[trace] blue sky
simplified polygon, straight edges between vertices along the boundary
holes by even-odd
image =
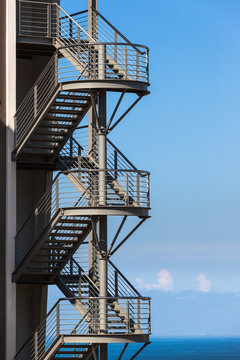
[[[99,0],[99,10],[133,42],[141,43],[150,47],[150,69],[151,95],[143,99],[121,124],[111,133],[111,138],[137,167],[151,171],[151,194],[152,216],[112,259],[135,285],[143,288],[142,293],[153,297],[154,335],[240,335],[240,228],[239,224],[240,206],[240,172],[239,159],[240,109],[239,105],[240,89],[240,2],[235,0],[152,0],[147,2],[142,0],[121,1]],[[62,0],[60,5],[70,13],[87,8],[87,0]]]

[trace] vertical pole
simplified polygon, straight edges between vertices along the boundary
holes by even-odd
[[[118,273],[116,269],[115,272],[115,297],[118,297]]]
[[[114,169],[117,170],[118,166],[118,155],[117,150],[114,150]],[[116,170],[114,174],[115,180],[117,180],[118,176],[118,174]]]
[[[115,42],[114,47],[114,62],[117,63],[117,32],[115,32],[114,35],[114,44]]]
[[[98,79],[101,80],[105,80],[106,76],[106,45],[99,45],[98,48]]]
[[[127,171],[125,174],[125,190],[126,194],[125,199],[125,205],[128,206],[129,206],[129,175]]]
[[[126,305],[126,309],[127,317],[126,321],[127,319],[127,333],[130,333],[130,320],[129,305],[129,300],[127,300]]]
[[[99,267],[100,281],[100,297],[108,297],[107,284],[107,249],[107,216],[100,216],[99,226],[100,250],[101,251]],[[106,91],[100,91],[99,94],[99,161],[99,169],[106,169],[107,160],[106,141]],[[99,171],[99,205],[106,206],[107,202],[106,191],[107,187],[106,178],[106,171]],[[100,299],[100,332],[107,333],[107,299]],[[108,360],[108,344],[100,344],[100,360]]]
[[[136,52],[136,81],[139,81],[139,52]]]
[[[56,209],[59,209],[59,177],[57,177],[56,182]]]
[[[89,112],[89,128],[88,126],[89,132],[89,151],[91,151],[91,155],[94,159],[94,160],[98,161],[98,151],[97,147],[98,143],[98,139],[96,129],[96,118],[94,114],[93,108],[91,108]],[[92,272],[91,277],[95,283],[98,279],[98,256],[96,248],[94,245],[94,235],[93,230],[89,236],[89,268]],[[98,9],[98,0],[88,0],[88,32],[93,39],[97,40],[98,37],[97,34],[98,33],[97,28],[97,22],[96,15],[93,11]],[[107,349],[107,345],[103,344],[100,347],[100,360],[108,360]],[[97,308],[95,313],[93,309],[93,316],[95,320],[97,317]],[[96,69],[92,69],[94,74],[96,74]],[[94,179],[90,179],[93,181],[93,188],[94,186]],[[97,229],[95,225],[96,234],[97,233]],[[95,176],[93,173],[93,177]]]
[[[57,338],[60,334],[60,304],[57,304],[56,313],[56,336]]]
[[[93,11],[98,9],[98,0],[88,0],[88,32],[90,36],[96,40],[97,40],[97,17],[95,12]]]
[[[137,302],[137,324],[139,329],[140,329],[141,321],[140,323],[141,315],[141,311],[140,300],[138,297]]]
[[[128,48],[126,45],[124,48],[124,55],[125,71],[125,77],[127,80],[128,74]]]
[[[136,187],[137,199],[137,203],[140,207],[140,178],[139,173],[137,173],[136,178]]]

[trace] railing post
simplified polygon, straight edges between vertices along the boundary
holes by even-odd
[[[137,324],[139,329],[140,329],[141,323],[141,305],[139,297],[137,300]]]
[[[148,300],[148,329],[150,335],[151,333],[151,307],[150,300]]]
[[[129,309],[130,311],[129,306],[129,300],[127,300],[126,306],[127,320],[127,332],[129,335],[130,331],[130,316]]]
[[[149,82],[149,65],[148,61],[149,57],[149,50],[147,50],[146,53],[146,71],[147,77],[146,81]]]
[[[38,360],[39,359],[38,352],[38,332],[36,331],[34,335],[34,360]]]
[[[117,63],[117,33],[115,30],[114,35],[114,62]]]
[[[129,175],[127,171],[125,174],[125,190],[126,188],[125,192],[126,190],[125,205],[128,206],[129,204]]]
[[[125,71],[125,77],[127,80],[128,74],[128,48],[126,45],[124,48],[124,55]]]
[[[58,82],[58,53],[55,54],[54,68],[55,82],[55,86],[57,86]]]
[[[147,176],[147,206],[150,207],[150,189],[149,182],[150,184],[149,177],[149,173]]]
[[[118,297],[118,273],[116,269],[115,272],[115,297]]]
[[[56,309],[56,336],[57,338],[60,334],[60,305],[58,302]]]
[[[47,37],[51,37],[51,4],[49,4],[51,3],[47,4]]]
[[[99,45],[98,48],[98,76],[99,80],[105,80],[106,74],[106,45]]]
[[[140,207],[140,177],[139,173],[137,173],[136,178],[136,185],[137,199],[137,203]]]
[[[80,35],[80,29],[81,28],[77,27],[77,42],[79,45],[80,42],[81,33]]]
[[[114,151],[114,169],[117,170],[118,168],[118,153],[115,149]],[[115,179],[116,180],[117,180],[118,174],[118,173],[116,170],[114,175]]]
[[[55,184],[56,182],[56,209],[59,209],[59,177],[57,177]]]
[[[36,117],[38,112],[37,107],[37,85],[35,85],[34,88],[34,117]]]
[[[72,38],[73,32],[73,24],[72,19],[69,19],[69,37]]]
[[[82,280],[81,271],[79,268],[79,274],[77,275],[79,275],[78,290],[78,296],[81,297],[82,295]]]
[[[136,81],[139,81],[139,52],[136,52]]]

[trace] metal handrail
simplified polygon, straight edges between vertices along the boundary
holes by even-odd
[[[105,301],[110,305],[114,301],[118,302],[121,306],[126,306],[126,321],[120,317],[114,325],[118,326],[120,320],[125,329],[122,333],[123,335],[128,334],[131,326],[130,321],[133,317],[139,320],[138,324],[143,333],[148,334],[150,333],[150,306],[151,298],[147,297],[130,297],[82,297],[60,298],[48,313],[46,317],[39,326],[19,350],[15,356],[15,360],[25,360],[28,355],[30,360],[38,358],[38,360],[42,360],[46,354],[56,342],[60,335],[66,336],[70,335],[79,336],[88,334],[88,326],[83,324],[83,327],[78,329],[78,326],[81,321],[80,315],[73,306],[77,301],[86,302],[86,304],[97,303],[97,305],[101,304],[101,301]],[[97,317],[93,319],[98,330],[97,334],[100,336],[105,336],[105,334],[101,334],[99,326],[100,324],[100,315],[97,313]],[[135,301],[135,305],[134,308],[129,309],[129,301]],[[111,327],[115,323],[111,321]],[[107,314],[107,325],[109,320]]]
[[[136,206],[142,208],[149,208],[149,179],[150,173],[144,170],[114,169],[76,169],[59,172],[53,181],[37,204],[36,208],[23,227],[18,232],[16,236],[16,266],[19,266],[23,259],[33,246],[33,229],[34,231],[34,239],[36,243],[39,237],[53,219],[59,213],[59,209],[102,206],[111,207],[123,207]]]
[[[123,38],[126,42],[127,43],[132,46],[135,50],[141,54],[144,54],[144,52],[142,52],[138,49],[139,45],[134,44],[123,35],[117,28],[113,25],[98,11],[92,7],[91,7],[93,11],[103,19],[115,32]]]
[[[144,46],[140,46],[146,50],[146,58],[142,59],[142,63],[136,58],[134,53],[127,56],[126,48],[131,48],[131,45],[123,43],[106,43],[90,42],[92,43],[61,46],[54,54],[19,106],[15,115],[16,127],[16,147],[22,142],[33,125],[36,124],[36,119],[40,117],[44,112],[46,106],[55,93],[61,90],[59,87],[61,83],[70,83],[74,81],[78,82],[82,80],[109,80],[118,79],[120,73],[122,80],[130,80],[148,82],[148,48]],[[117,62],[112,62],[109,67],[109,61],[112,47],[116,47],[118,56]],[[108,54],[109,58],[103,58],[100,63],[99,56],[94,56],[103,48],[106,55]],[[63,58],[63,55],[69,58]],[[91,63],[88,62],[91,57]]]

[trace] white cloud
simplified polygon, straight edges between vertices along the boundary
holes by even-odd
[[[170,272],[166,269],[161,269],[157,274],[157,282],[155,283],[144,283],[144,282],[141,278],[137,278],[138,286],[141,289],[149,290],[160,289],[164,291],[169,291],[173,290],[173,278]]]
[[[196,279],[198,282],[198,290],[202,292],[210,292],[212,287],[212,285],[211,281],[207,279],[205,274],[204,273],[200,273],[196,278]]]

